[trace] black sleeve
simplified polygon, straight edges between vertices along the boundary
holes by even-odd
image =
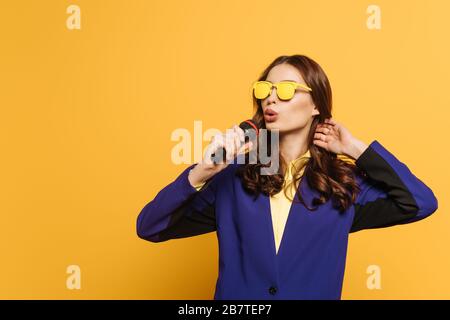
[[[388,227],[393,225],[409,223],[420,220],[432,214],[437,208],[437,200],[429,187],[427,186],[410,171],[406,165],[401,162],[380,144],[375,139],[354,163],[365,173],[365,177],[361,177],[360,184],[361,190],[354,205],[354,217],[350,232],[354,232],[365,229]]]
[[[160,191],[153,200],[148,203],[141,211],[137,220],[137,233],[140,238],[153,242],[160,242],[172,239],[189,237],[216,231],[215,206],[215,190],[214,179],[211,179],[198,191],[191,185],[188,179],[189,170],[196,165],[193,165],[184,170],[175,180]]]

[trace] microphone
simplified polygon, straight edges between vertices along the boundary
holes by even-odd
[[[240,123],[239,127],[244,131],[245,137],[245,141],[241,142],[241,146],[246,143],[249,141],[247,141],[250,136],[258,136],[259,134],[259,130],[257,126],[252,120],[248,119]],[[226,149],[222,147],[219,147],[211,156],[211,160],[214,164],[223,163],[225,162],[226,156]]]

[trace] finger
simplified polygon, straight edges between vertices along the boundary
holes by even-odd
[[[335,119],[330,118],[329,119],[325,119],[325,122],[332,125],[336,125],[339,123],[334,120]]]
[[[326,128],[330,129],[330,130],[334,128],[335,127],[331,124],[327,123],[320,123],[315,127],[318,128]]]
[[[335,127],[331,125],[327,125],[326,127],[329,131],[328,135],[329,134],[333,134],[336,130],[336,127]]]
[[[238,134],[241,141],[244,142],[245,142],[245,134],[243,129],[236,125],[235,126],[235,130],[237,134]]]
[[[237,154],[242,144],[239,134],[236,131],[235,133],[234,138],[234,142],[233,157],[231,158],[234,158]]]
[[[212,137],[211,142],[211,144],[218,141],[222,141],[223,139],[223,134],[219,133],[220,134],[216,134]]]
[[[327,149],[327,144],[325,142],[318,140],[314,140],[313,143],[318,146],[322,148]]]
[[[320,127],[323,128],[325,128],[329,130],[330,131],[326,134],[334,134],[334,133],[337,129],[336,127],[330,124],[322,124],[324,125]]]
[[[244,142],[242,139],[242,137],[239,132],[239,131],[236,130],[235,133],[236,149],[236,150],[240,150],[239,149]]]
[[[327,136],[325,134],[321,133],[315,133],[314,135],[314,139],[318,139],[319,140],[327,142],[326,141]]]
[[[316,129],[316,132],[327,134],[331,133],[331,129],[323,127],[319,127],[321,128]]]
[[[226,158],[227,160],[231,160],[233,158],[235,151],[236,148],[235,143],[235,137],[232,135],[228,135],[226,138]]]
[[[220,148],[224,148],[225,145],[223,141],[221,140],[216,140],[209,146],[209,150],[208,152],[211,157],[212,154],[216,154],[218,153]]]
[[[223,143],[221,140],[217,140],[217,137],[216,139],[214,139],[212,140],[216,140],[209,144],[206,150],[204,159],[205,163],[209,164],[209,165],[213,164],[213,162],[211,158],[212,156],[212,154],[216,154],[217,153],[219,148],[222,147],[223,147]]]
[[[242,139],[242,137],[238,132],[237,134],[237,145],[236,152],[238,152],[242,146],[243,144],[244,146],[245,141],[245,137],[243,141]]]
[[[239,149],[238,154],[246,153],[250,151],[252,149],[253,145],[252,141],[250,141],[246,143]]]
[[[208,165],[212,165],[213,163],[211,159],[211,157],[209,153],[207,152],[209,151],[205,152],[205,155],[203,159],[203,162]]]
[[[234,131],[232,135],[232,140],[234,149],[234,154],[236,154],[240,147],[242,143],[241,144],[239,133],[238,135],[237,131]]]
[[[214,136],[211,140],[211,141],[207,147],[206,149],[206,153],[208,154],[212,154],[214,151],[216,147],[220,140],[218,140],[217,136]]]
[[[223,139],[224,139],[224,144],[223,148],[225,149],[225,160],[227,159],[231,151],[231,149],[228,136],[225,135]]]
[[[220,148],[222,148],[226,149],[226,143],[227,145],[226,136],[223,134],[216,134],[213,138],[211,145],[211,153],[216,153],[218,152]]]
[[[339,137],[338,130],[339,129],[333,128],[328,135],[328,136],[332,136],[337,138]]]

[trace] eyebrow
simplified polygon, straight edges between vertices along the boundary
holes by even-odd
[[[283,81],[288,81],[297,82],[297,80],[293,80],[285,79],[284,80],[280,80],[280,82]],[[265,80],[271,82],[273,81]]]

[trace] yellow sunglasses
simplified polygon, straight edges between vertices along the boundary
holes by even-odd
[[[297,88],[303,88],[309,92],[313,90],[306,85],[302,84],[292,81],[282,81],[275,84],[268,81],[255,81],[252,86],[253,93],[256,99],[264,99],[270,95],[273,86],[276,88],[276,92],[278,97],[283,100],[288,100],[292,99],[294,95]]]

